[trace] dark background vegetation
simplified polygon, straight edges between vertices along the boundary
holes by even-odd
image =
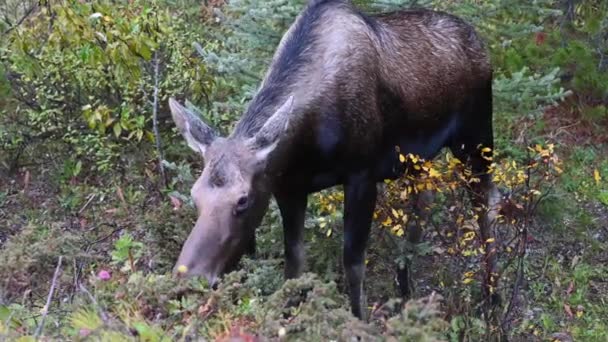
[[[274,202],[259,230],[257,260],[248,259],[213,292],[201,279],[179,283],[169,273],[195,218],[188,193],[203,164],[188,148],[174,128],[166,103],[170,95],[185,101],[224,133],[229,132],[258,85],[281,36],[305,3],[295,0],[234,0],[66,1],[0,0],[0,338],[31,340],[35,339],[180,340],[193,339],[220,340],[231,334],[243,339],[344,340],[357,336],[366,340],[444,341],[507,339],[517,341],[606,341],[608,337],[608,158],[608,2],[601,0],[400,0],[354,1],[369,12],[419,5],[449,11],[473,22],[489,44],[495,69],[495,120],[497,177],[505,196],[505,223],[499,235],[502,309],[489,315],[479,308],[479,230],[470,219],[474,214],[459,189],[443,189],[423,244],[411,247],[400,238],[404,228],[396,224],[406,213],[394,202],[407,183],[388,184],[375,219],[367,263],[370,322],[354,320],[345,299],[341,267],[341,188],[313,195],[306,224],[308,272],[302,279],[282,282],[282,236],[278,211]],[[416,299],[399,306],[394,281],[394,264],[413,262]],[[541,163],[554,166],[550,173]]]

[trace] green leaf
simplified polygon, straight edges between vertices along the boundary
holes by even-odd
[[[79,160],[76,164],[73,171],[73,176],[77,176],[80,172],[82,168],[82,162]]]
[[[143,57],[146,60],[150,60],[152,56],[152,52],[149,47],[145,44],[140,44],[140,47],[139,52]]]
[[[113,127],[113,131],[115,136],[118,138],[120,135],[122,131],[122,128],[120,124],[115,124]]]

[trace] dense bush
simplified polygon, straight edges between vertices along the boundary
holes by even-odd
[[[72,156],[66,162],[79,162],[93,170],[106,171],[120,164],[119,155],[129,145],[146,146],[141,144],[142,138],[153,142],[152,126],[153,114],[165,107],[169,95],[187,96],[194,101],[203,101],[211,83],[204,64],[196,56],[190,42],[201,39],[200,33],[190,29],[177,13],[169,8],[160,8],[157,2],[142,1],[119,5],[108,2],[56,4],[38,9],[26,26],[21,26],[10,32],[0,52],[0,60],[12,88],[12,95],[20,104],[14,112],[3,112],[2,122],[9,134],[1,141],[4,148],[19,150],[34,144],[32,148],[44,147],[54,153],[66,151],[50,149],[53,143],[62,143]],[[81,170],[71,168],[75,176]]]

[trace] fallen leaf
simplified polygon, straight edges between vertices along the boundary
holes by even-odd
[[[445,251],[445,249],[440,247],[434,247],[433,250],[435,253],[440,255],[444,253]]]
[[[23,191],[24,193],[27,192],[29,185],[30,181],[30,177],[31,175],[29,170],[26,170],[24,177],[24,186]]]
[[[199,306],[198,310],[198,315],[203,319],[205,319],[215,312],[216,300],[216,298],[212,296],[207,301],[204,305]]]
[[[122,191],[121,187],[117,187],[117,194],[122,203],[126,206],[127,205],[126,201],[124,197],[123,191]]]
[[[596,168],[594,171],[594,179],[597,185],[598,184],[599,184],[601,180],[602,179],[598,170]]]
[[[173,206],[173,210],[178,210],[180,209],[182,205],[182,201],[178,198],[173,196],[169,196],[172,204]]]
[[[569,318],[573,318],[574,316],[573,312],[572,311],[570,306],[566,303],[564,303],[564,310],[568,316]]]
[[[568,288],[566,292],[569,296],[574,290],[574,283],[572,280],[569,284]]]

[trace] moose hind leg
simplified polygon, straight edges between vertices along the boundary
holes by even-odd
[[[498,282],[496,256],[496,245],[494,227],[499,209],[500,199],[500,193],[492,180],[488,170],[490,163],[491,152],[482,154],[481,148],[476,148],[477,144],[463,144],[455,148],[451,148],[455,156],[463,162],[468,159],[474,175],[478,177],[480,181],[472,184],[470,196],[473,207],[481,209],[478,220],[481,238],[484,243],[485,252],[484,259],[484,267],[485,271],[483,283],[482,294],[484,299],[489,301],[492,305],[500,305],[500,298],[496,291]],[[493,144],[490,142],[480,145],[493,149]],[[466,152],[462,150],[461,146],[465,146]],[[473,146],[470,149],[466,146]],[[488,159],[483,158],[484,155]]]
[[[473,184],[471,199],[475,207],[483,208],[478,220],[481,237],[485,245],[485,254],[484,259],[485,269],[484,282],[482,292],[485,300],[489,300],[492,306],[500,304],[500,298],[496,291],[498,281],[496,259],[496,246],[494,228],[496,217],[499,210],[500,194],[496,186],[492,181],[489,167],[492,162],[494,145],[493,140],[493,125],[492,121],[493,105],[492,82],[491,77],[484,86],[472,92],[473,95],[461,116],[461,127],[449,146],[455,156],[464,162],[468,161],[474,174],[479,176],[481,182]],[[484,148],[489,148],[490,152],[484,152]]]
[[[365,266],[365,251],[367,244],[373,213],[375,207],[377,194],[376,183],[368,177],[359,175],[361,176],[353,177],[345,184],[344,213],[344,249],[343,260],[345,271],[346,279],[348,286],[352,313],[361,320],[366,320],[366,301],[364,288]]]
[[[409,221],[406,231],[406,240],[412,244],[420,243],[422,237],[423,227],[430,218],[430,209],[433,199],[433,195],[431,191],[424,191],[412,195],[412,199],[414,203],[413,210],[417,219]],[[397,266],[397,280],[401,296],[405,299],[410,299],[413,295],[414,289],[411,268],[411,260],[408,260],[405,264]]]
[[[491,305],[498,305],[500,302],[500,298],[497,292],[498,276],[497,269],[495,232],[494,229],[499,210],[500,202],[500,193],[488,174],[484,174],[481,178],[479,185],[472,195],[474,199],[474,206],[483,208],[479,217],[478,222],[480,229],[481,237],[485,245],[485,264],[486,268],[484,280],[484,288],[482,292],[485,298],[489,298]]]

